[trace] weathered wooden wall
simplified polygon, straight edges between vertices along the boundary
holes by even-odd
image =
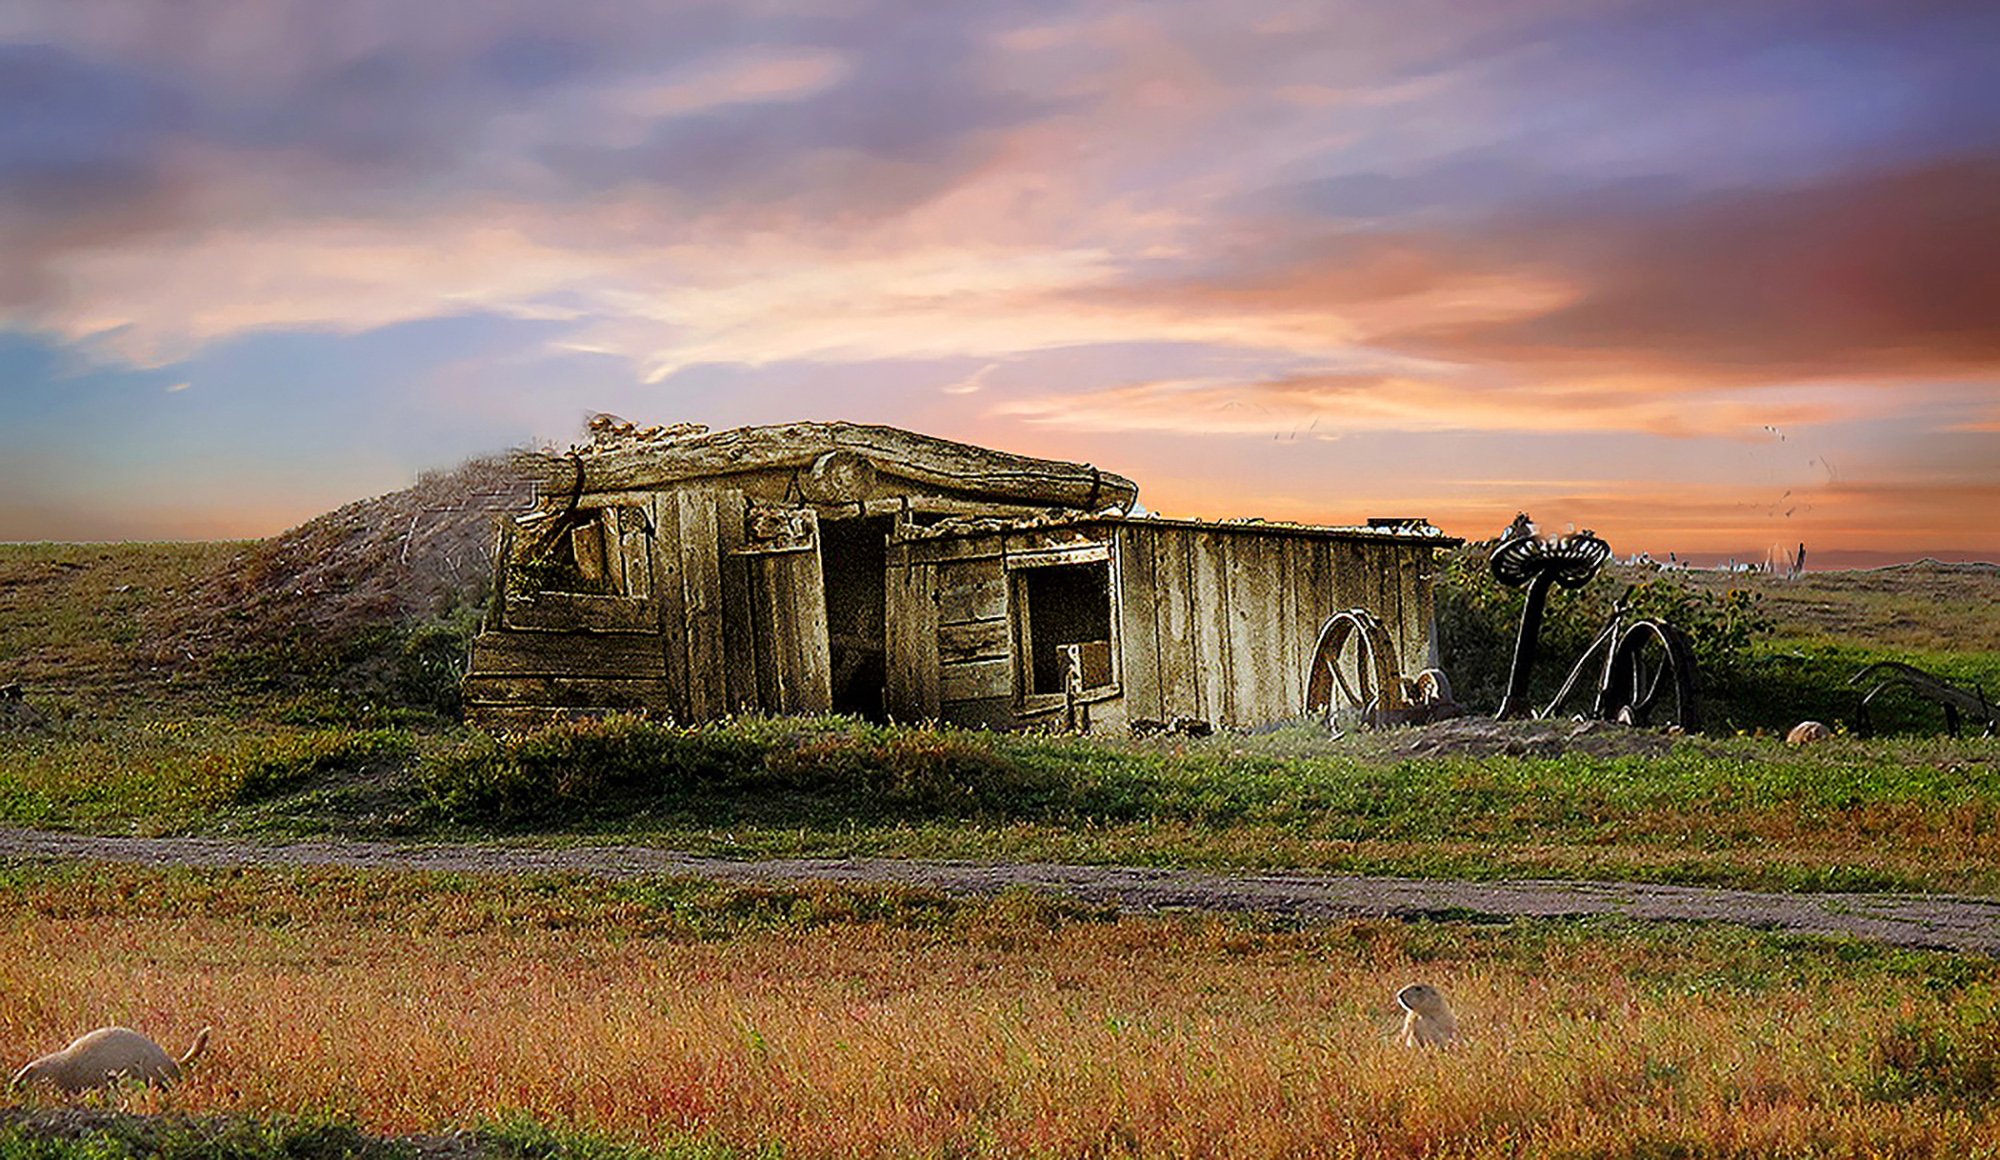
[[[888,615],[890,660],[889,699],[891,715],[900,719],[938,719],[966,724],[1007,727],[1014,721],[1014,675],[1003,556],[1003,537],[975,540],[948,540],[899,545],[892,549]]]
[[[1066,525],[892,541],[885,560],[886,707],[893,718],[1003,728],[1053,723],[1048,695],[1028,695],[1024,685],[1014,576],[1026,567],[1109,558],[1113,682],[1089,696],[1091,723],[1114,731],[1130,719],[1189,717],[1226,727],[1256,726],[1301,712],[1306,666],[1319,629],[1338,610],[1366,607],[1391,631],[1405,673],[1427,666],[1431,650],[1433,543],[1387,536],[1144,519],[1101,519]],[[532,603],[505,601],[504,626],[477,638],[466,695],[475,718],[522,705],[571,710],[645,709],[680,721],[700,721],[738,712],[826,713],[832,698],[824,571],[813,513],[800,511],[802,533],[790,539],[753,540],[745,495],[733,489],[684,489],[616,497],[634,510],[603,543],[604,568],[631,596],[546,593]]]
[[[824,599],[817,543],[782,551],[759,551],[745,539],[745,497],[736,490],[686,490],[613,496],[610,504],[635,510],[618,551],[606,553],[621,587],[646,595],[614,596],[544,593],[530,601],[502,600],[501,623],[476,637],[465,689],[469,715],[476,720],[555,711],[644,710],[680,721],[702,721],[737,712],[822,713],[831,704]]]
[[[1303,535],[1228,526],[1198,528],[1131,521],[1118,527],[1118,575],[1125,710],[1129,717],[1159,719],[1187,716],[1226,726],[1254,726],[1300,713],[1307,662],[1321,626],[1334,612],[1359,606],[1375,613],[1390,631],[1406,672],[1427,666],[1434,606],[1426,572],[1436,551],[1431,545],[1379,539]]]
[[[1376,614],[1390,630],[1405,672],[1428,665],[1434,608],[1427,574],[1436,549],[1428,543],[1229,525],[1193,525],[1140,519],[1093,522],[1059,530],[1029,530],[908,542],[891,549],[889,607],[889,703],[893,716],[1002,728],[1034,723],[1023,715],[1007,561],[1099,540],[1114,544],[1111,574],[1118,693],[1091,706],[1092,722],[1114,728],[1129,719],[1191,717],[1219,726],[1255,726],[1301,713],[1307,662],[1321,626],[1337,611],[1361,606]]]

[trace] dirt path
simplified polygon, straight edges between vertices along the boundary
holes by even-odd
[[[617,878],[681,874],[732,882],[900,883],[956,893],[991,893],[1018,886],[1051,891],[1136,912],[1191,909],[1259,912],[1316,920],[1371,916],[1408,918],[1445,916],[1542,917],[1610,914],[1658,921],[1720,921],[1767,929],[1846,935],[1902,946],[2000,954],[2000,900],[1941,895],[1790,894],[1639,884],[1531,880],[1479,883],[1458,881],[1295,874],[1221,874],[1141,868],[1029,863],[989,864],[868,858],[736,861],[633,846],[562,848],[472,845],[400,845],[350,840],[269,844],[197,838],[125,838],[0,829],[0,860],[64,859],[189,866],[330,866],[488,873],[558,872]]]

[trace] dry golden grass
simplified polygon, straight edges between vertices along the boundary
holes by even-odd
[[[100,1022],[128,1022],[179,1051],[203,1022],[218,1028],[208,1055],[182,1088],[125,1096],[137,1107],[239,1114],[334,1112],[388,1133],[466,1124],[515,1112],[637,1141],[706,1136],[747,1149],[777,1143],[796,1156],[1322,1156],[1971,1154],[2000,1145],[1992,1104],[1920,1059],[1885,1072],[1884,1045],[1965,1026],[1952,1004],[1992,1004],[1993,964],[1720,932],[1574,927],[1459,927],[1358,923],[1294,933],[1211,919],[1101,920],[1017,899],[963,906],[911,895],[794,894],[335,874],[177,874],[108,870],[83,878],[42,871],[15,875],[0,920],[0,1050],[11,1065]],[[1393,1045],[1393,990],[1418,977],[1441,986],[1460,1013],[1468,1040],[1451,1051],[1413,1053]]]

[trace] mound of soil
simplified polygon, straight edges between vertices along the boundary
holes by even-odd
[[[1682,735],[1603,721],[1521,720],[1502,721],[1480,716],[1465,716],[1411,728],[1391,744],[1391,752],[1401,757],[1494,756],[1554,757],[1570,751],[1596,756],[1655,756],[1669,751]]]
[[[173,644],[196,658],[291,643],[337,644],[375,630],[442,616],[453,608],[482,601],[491,581],[495,521],[501,513],[525,508],[533,499],[532,485],[501,457],[472,460],[450,471],[426,473],[410,488],[347,505],[245,549],[206,577],[189,594],[172,629]]]

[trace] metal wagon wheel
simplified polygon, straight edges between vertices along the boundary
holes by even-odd
[[[1605,718],[1635,725],[1676,725],[1691,731],[1700,727],[1693,652],[1685,632],[1662,621],[1647,619],[1632,624],[1618,638],[1606,674],[1602,714]]]
[[[1305,714],[1322,719],[1335,734],[1342,732],[1343,723],[1381,724],[1389,713],[1405,708],[1400,667],[1396,658],[1394,644],[1383,625],[1367,610],[1355,609],[1334,614],[1321,629],[1307,670]]]

